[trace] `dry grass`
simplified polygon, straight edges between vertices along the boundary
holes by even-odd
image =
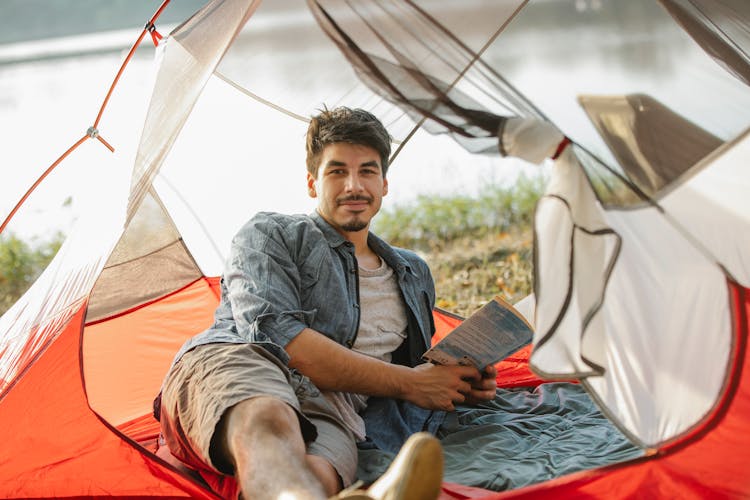
[[[533,272],[532,267],[532,235],[530,227],[478,237],[466,236],[452,241],[439,248],[423,254],[434,276],[437,294],[437,306],[460,315],[466,317],[497,295],[512,303],[518,301],[532,291]]]

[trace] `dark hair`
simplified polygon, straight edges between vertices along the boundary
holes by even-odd
[[[332,110],[324,109],[317,115],[312,118],[308,127],[306,143],[307,155],[307,171],[316,178],[322,152],[327,145],[335,143],[347,143],[368,146],[377,151],[380,156],[382,173],[385,178],[387,170],[391,147],[391,138],[384,126],[374,115],[362,109],[352,109],[345,107],[338,107]]]

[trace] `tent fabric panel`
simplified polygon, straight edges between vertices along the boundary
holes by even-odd
[[[104,207],[98,212],[84,212],[75,223],[68,236],[50,263],[27,291],[0,319],[0,393],[5,383],[9,383],[33,361],[39,349],[48,344],[61,327],[69,321],[72,314],[85,303],[113,245],[121,233],[121,218],[112,212],[112,207]]]
[[[750,178],[745,174],[750,157],[750,129],[735,140],[727,143],[696,167],[694,175],[662,199],[660,203],[671,217],[704,248],[705,252],[721,266],[733,279],[743,286],[750,286],[750,200],[747,195],[750,190]]]
[[[723,140],[731,139],[748,127],[750,115],[736,111],[748,108],[747,85],[736,79],[706,53],[658,2],[651,0],[631,0],[627,2],[600,2],[597,7],[579,10],[567,2],[529,2],[486,52],[489,61],[575,143],[580,145],[614,171],[621,167],[581,107],[578,98],[581,94],[610,95],[648,94],[680,115]],[[684,0],[683,4],[743,5],[736,10],[747,17],[746,1]],[[735,18],[728,17],[723,20],[730,25]],[[539,82],[557,82],[556,85],[543,85]],[[612,43],[602,43],[604,38]]]
[[[180,239],[180,234],[158,195],[154,189],[150,189],[144,197],[140,205],[128,224],[108,259],[105,268],[110,268],[128,262],[157,251]]]
[[[680,448],[665,459],[673,469],[686,476],[691,476],[705,482],[713,495],[728,497],[745,498],[750,497],[750,477],[747,473],[747,465],[750,460],[750,436],[747,431],[750,426],[750,356],[748,356],[748,343],[750,339],[750,329],[748,321],[750,317],[750,289],[731,282],[732,307],[735,323],[735,355],[732,375],[726,389],[726,400],[715,412],[705,429],[697,429],[696,444]],[[710,476],[704,481],[703,476]]]
[[[91,303],[86,319],[88,323],[116,315],[180,289],[200,278],[202,274],[182,241],[178,240],[159,250],[115,267],[105,268],[100,275],[91,296]]]
[[[715,0],[659,0],[662,5],[704,50],[729,72],[750,86],[750,17],[745,0],[724,0],[720,2]]]
[[[509,116],[539,116],[531,105],[479,57],[486,46],[518,12],[522,2],[484,2],[480,9],[467,10],[452,20],[462,20],[464,25],[450,23],[445,19],[430,14],[428,5],[420,6],[415,2],[384,2],[368,9],[358,4],[336,1],[308,2],[319,24],[356,70],[360,79],[372,90],[390,102],[399,105],[412,119],[434,134],[448,133],[469,151],[497,155],[504,149],[497,143],[505,120]]]
[[[149,451],[154,453],[159,449],[158,440],[160,432],[160,422],[154,418],[153,412],[149,412],[117,426],[117,430],[121,433],[139,444]]]
[[[94,410],[114,426],[118,426],[142,415],[151,413],[152,402],[157,394],[174,356],[185,340],[210,326],[213,321],[213,313],[218,304],[218,296],[207,279],[201,279],[179,291],[147,305],[111,319],[87,325],[83,335],[83,371],[89,403]]]
[[[183,242],[178,230],[154,189],[149,189],[134,215],[128,223],[108,259],[90,295],[87,322],[99,320],[125,311],[177,290],[201,277],[201,271]]]
[[[602,212],[596,209],[597,204],[593,192],[577,162],[572,150],[568,147],[557,161],[545,193],[537,205],[534,224],[535,240],[534,259],[536,310],[534,349],[531,360],[533,371],[549,378],[567,378],[602,374],[601,362],[604,350],[602,343],[603,317],[600,310],[612,268],[618,257],[621,242],[619,236],[609,227]],[[590,348],[586,354],[581,351],[584,347]]]
[[[630,180],[644,193],[652,197],[676,180],[685,172],[722,144],[721,140],[685,119],[648,95],[637,94],[624,96],[581,96],[579,100],[582,106]],[[604,199],[604,203],[612,204],[614,200]]]
[[[531,360],[534,371],[546,377],[585,377],[585,383],[604,413],[635,442],[644,447],[658,447],[690,431],[714,407],[726,381],[728,360],[731,352],[731,321],[725,276],[720,267],[663,213],[652,207],[628,210],[602,210],[572,152],[568,149],[557,161],[547,190],[536,211],[535,294],[537,300],[535,346]],[[700,362],[707,357],[714,361],[709,365]],[[706,211],[705,218],[715,217],[714,213]]]
[[[129,218],[133,216],[153,181],[210,76],[240,29],[258,6],[260,0],[233,0],[215,1],[206,4],[203,8],[173,32],[167,40],[156,79],[146,121],[142,133],[133,170],[128,208]]]
[[[0,448],[0,495],[4,498],[55,498],[88,496],[179,497],[212,498],[209,494],[175,472],[155,462],[135,445],[125,441],[101,421],[88,407],[82,386],[79,353],[79,345],[85,306],[80,307],[57,333],[55,340],[4,396],[0,405],[0,440],[3,444]]]
[[[637,436],[642,445],[657,447],[678,437],[700,422],[716,403],[728,376],[728,363],[732,352],[731,315],[725,274],[664,217],[653,208],[607,213],[608,222],[622,239],[622,249],[612,272],[602,310],[605,328],[601,332],[606,347],[597,361],[607,370],[603,377],[592,377],[586,381],[610,411],[603,411],[618,424]],[[583,353],[589,356],[584,342]]]

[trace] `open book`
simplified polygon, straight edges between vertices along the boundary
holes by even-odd
[[[499,297],[495,297],[449,333],[422,356],[425,361],[446,365],[457,364],[475,366],[481,370],[487,366],[496,363],[532,341],[533,329],[525,318],[510,304]]]

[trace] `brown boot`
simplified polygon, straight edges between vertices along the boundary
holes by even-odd
[[[403,446],[394,461],[385,473],[365,491],[360,489],[354,489],[344,490],[335,498],[353,500],[357,499],[384,500],[435,500],[440,496],[443,472],[443,456],[441,444],[435,437],[428,433],[421,432],[411,436]]]

